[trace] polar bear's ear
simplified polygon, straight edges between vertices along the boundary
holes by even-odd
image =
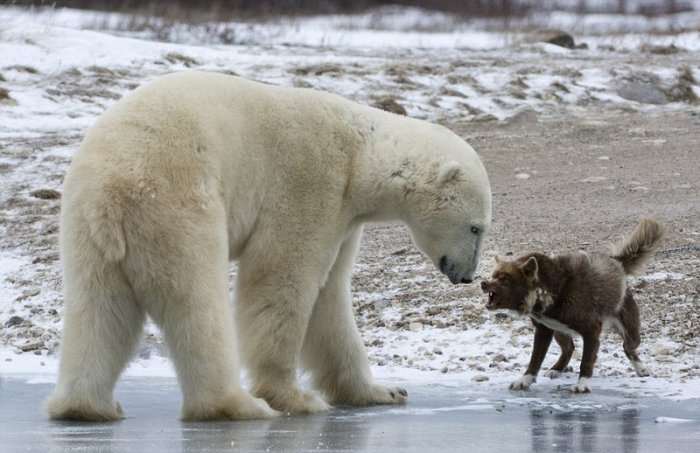
[[[462,167],[458,162],[454,161],[449,162],[445,163],[440,167],[437,180],[439,184],[444,184],[448,182],[456,180],[461,175],[462,171]]]

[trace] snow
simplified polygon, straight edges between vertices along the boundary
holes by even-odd
[[[655,419],[655,423],[680,423],[697,422],[697,420],[668,417],[658,417]]]
[[[548,16],[551,25],[589,32],[576,37],[590,46],[586,54],[544,43],[520,44],[520,35],[510,31],[487,31],[485,24],[466,24],[441,14],[426,15],[413,9],[389,10],[384,14],[284,19],[267,23],[233,23],[237,45],[207,44],[201,36],[185,29],[177,31],[180,43],[159,42],[84,29],[96,22],[95,14],[65,9],[26,10],[0,6],[0,88],[7,88],[10,100],[0,101],[0,208],[0,374],[32,374],[38,379],[55,380],[62,305],[62,295],[55,237],[57,201],[39,205],[28,193],[37,187],[60,190],[61,179],[85,129],[114,101],[136,86],[167,72],[190,69],[226,71],[274,84],[312,86],[370,104],[378,97],[399,94],[410,115],[437,122],[445,118],[474,121],[489,115],[497,120],[506,120],[529,108],[544,112],[557,102],[575,109],[587,102],[608,102],[637,111],[684,108],[680,102],[651,107],[623,99],[617,93],[618,82],[640,71],[633,61],[643,57],[639,50],[645,45],[674,46],[683,49],[676,66],[651,66],[643,69],[667,86],[676,82],[678,67],[689,65],[695,78],[700,78],[696,52],[700,51],[700,33],[693,31],[661,34],[648,31],[700,28],[700,15],[695,11],[657,20],[599,15],[582,18],[563,13]],[[457,386],[502,389],[519,377],[530,356],[531,340],[528,320],[516,320],[506,326],[489,321],[467,330],[431,327],[397,332],[383,328],[364,333],[377,378]],[[693,354],[674,356],[670,362],[658,362],[642,354],[657,375],[649,378],[634,377],[626,357],[602,352],[592,386],[671,399],[700,398],[699,356]],[[171,364],[157,350],[142,351],[125,373],[134,376],[175,376]],[[395,320],[402,315],[381,299],[402,289],[390,284],[386,294],[356,292],[356,300],[382,307],[382,317]],[[558,381],[540,378],[535,386],[545,388],[575,384],[578,373],[565,373]],[[683,275],[658,272],[641,277],[647,281],[690,278]],[[5,325],[13,315],[31,321],[22,329]],[[159,331],[148,325],[149,344],[160,344]],[[39,339],[44,347],[21,353],[18,348]],[[402,75],[404,61],[426,68]],[[593,175],[584,182],[604,182],[605,176]],[[48,236],[47,242],[31,242],[30,236]],[[620,54],[629,54],[629,64],[619,65]],[[678,369],[697,370],[679,379]],[[546,56],[552,64],[539,67],[537,61]],[[546,363],[555,360],[556,348],[551,349]],[[672,356],[675,346],[658,340],[668,348]],[[514,95],[517,86],[522,86],[522,95]],[[504,355],[502,362],[493,360],[498,354]]]

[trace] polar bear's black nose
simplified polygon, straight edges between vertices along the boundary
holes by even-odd
[[[463,283],[468,284],[473,282],[473,280],[469,278],[462,278],[461,283]]]

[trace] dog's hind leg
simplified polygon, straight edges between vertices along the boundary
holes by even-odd
[[[557,361],[544,375],[552,379],[558,378],[561,374],[561,373],[565,371],[574,351],[574,343],[571,337],[561,332],[554,332],[554,337],[561,349],[561,355]]]
[[[618,314],[618,318],[622,327],[623,345],[624,351],[639,377],[651,376],[651,371],[640,359],[636,352],[636,350],[640,343],[640,324],[638,307],[631,293],[628,290],[623,301],[623,306]]]
[[[571,387],[571,391],[575,393],[589,393],[591,389],[590,381],[592,376],[594,366],[599,348],[600,342],[599,338],[602,330],[602,323],[598,323],[583,335],[583,350],[580,368],[579,379],[577,383]]]

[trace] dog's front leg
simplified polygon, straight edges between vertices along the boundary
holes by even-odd
[[[599,336],[603,326],[597,326],[597,327],[583,336],[583,350],[578,383],[572,386],[571,391],[577,393],[589,393],[591,390],[590,382],[599,347]]]
[[[534,325],[536,330],[534,340],[533,349],[529,365],[524,375],[517,381],[511,383],[509,388],[512,390],[526,390],[536,381],[536,377],[541,367],[543,361],[553,337],[553,331],[541,324],[533,320]]]

